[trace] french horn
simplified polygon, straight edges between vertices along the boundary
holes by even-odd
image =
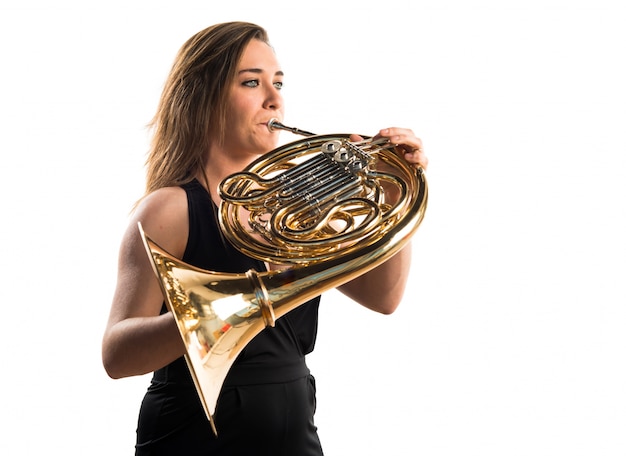
[[[352,142],[348,134],[317,135],[284,125],[274,119],[267,123],[270,130],[282,129],[305,137],[281,146],[255,160],[243,171],[227,177],[220,185],[219,224],[225,236],[232,245],[247,255],[283,267],[262,272],[253,270],[242,273],[226,273],[200,269],[175,258],[158,245],[139,227],[145,247],[161,286],[167,307],[173,314],[186,348],[185,357],[205,412],[216,436],[217,428],[213,418],[223,383],[232,365],[245,346],[259,333],[282,316],[323,292],[339,286],[383,263],[408,243],[423,219],[427,205],[428,189],[423,170],[405,161],[394,145],[383,139]]]

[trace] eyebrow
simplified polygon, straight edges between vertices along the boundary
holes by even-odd
[[[248,69],[243,69],[238,72],[238,74],[240,74],[248,72],[253,73],[260,74],[264,72],[265,71],[259,68],[250,68]],[[278,76],[284,76],[284,72],[279,70],[273,75]]]

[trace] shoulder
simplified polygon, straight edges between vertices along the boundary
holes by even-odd
[[[170,212],[177,212],[181,211],[185,212],[187,209],[187,199],[185,190],[180,187],[165,187],[156,190],[144,196],[137,206],[135,213],[145,216],[155,216],[166,215]]]
[[[154,241],[170,253],[178,257],[182,256],[186,246],[189,228],[187,198],[185,190],[179,187],[166,187],[154,191],[147,195],[140,201],[132,215],[128,231],[135,231],[135,235],[139,237],[138,223],[141,223],[144,232]]]

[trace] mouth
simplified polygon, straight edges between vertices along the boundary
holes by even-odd
[[[270,132],[276,132],[281,124],[278,118],[272,118],[265,122],[265,125]]]

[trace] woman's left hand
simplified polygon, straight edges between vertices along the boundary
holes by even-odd
[[[372,138],[373,140],[384,137],[389,139],[389,141],[397,146],[397,150],[403,154],[406,161],[420,167],[425,171],[428,164],[428,159],[425,154],[423,148],[422,140],[415,135],[412,130],[401,128],[394,127],[382,129]],[[359,141],[363,139],[361,136],[351,134],[350,141]]]
[[[420,167],[424,170],[426,170],[428,163],[428,159],[424,152],[422,140],[415,135],[412,130],[403,128],[392,127],[383,129],[373,138],[387,137],[390,142],[397,145],[399,150],[404,154],[404,158],[410,163]]]

